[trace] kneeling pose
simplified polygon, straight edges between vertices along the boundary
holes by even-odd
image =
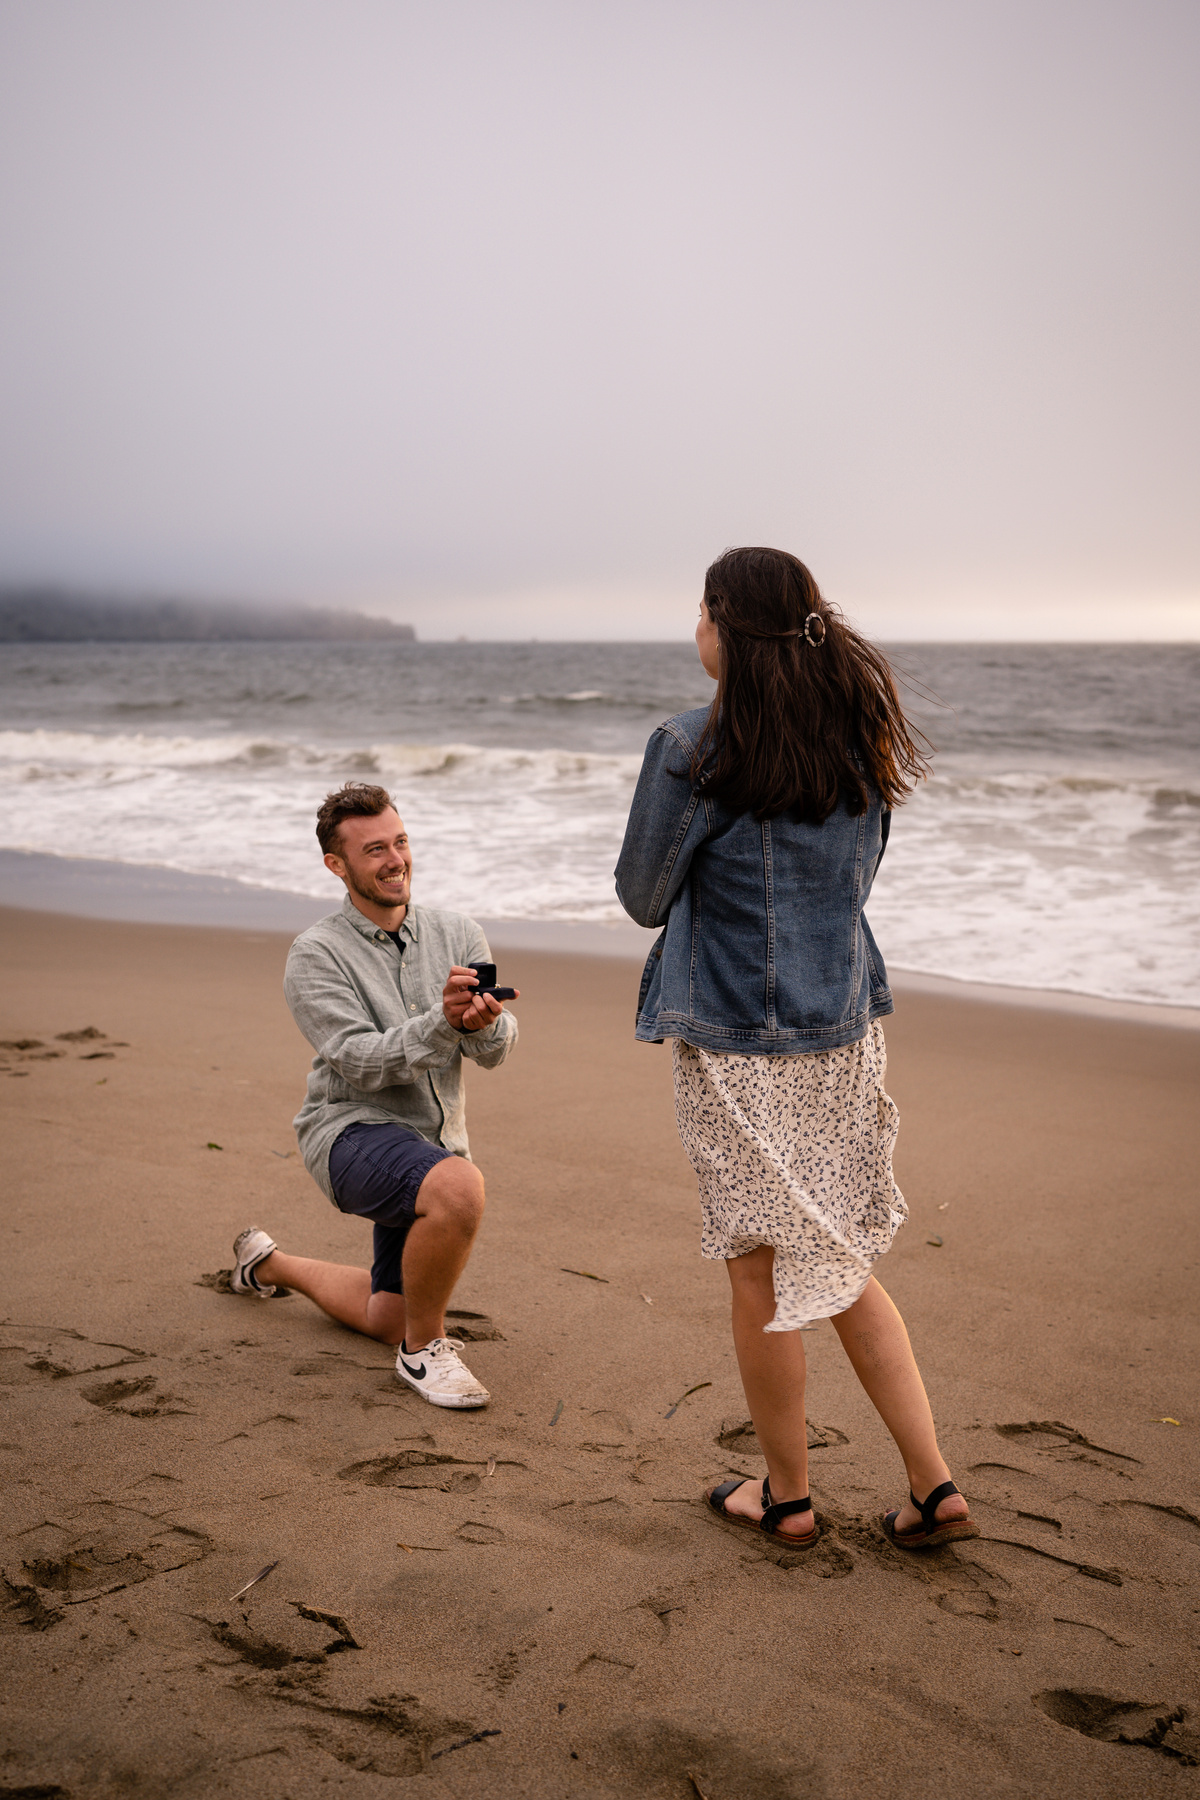
[[[342,907],[297,937],[288,957],[284,992],[296,1022],[316,1052],[296,1130],[306,1168],[336,1207],[374,1224],[374,1259],[371,1271],[291,1255],[279,1249],[266,1231],[250,1226],[235,1241],[234,1291],[270,1299],[280,1288],[302,1292],[334,1319],[397,1348],[397,1376],[434,1405],[459,1408],[483,1407],[490,1396],[457,1355],[462,1345],[446,1335],[445,1310],[471,1249],[484,1207],[484,1180],[469,1157],[461,1059],[492,1069],[506,1059],[517,1039],[517,1023],[492,994],[478,992],[478,977],[469,965],[491,960],[482,930],[466,916],[411,903],[412,855],[405,829],[386,790],[366,784],[350,784],[326,798],[318,814],[317,833],[326,865],[348,889]]]

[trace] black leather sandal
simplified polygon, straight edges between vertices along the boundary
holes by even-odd
[[[811,1497],[778,1503],[772,1502],[768,1478],[764,1478],[762,1485],[763,1516],[758,1522],[743,1516],[729,1513],[724,1504],[727,1498],[745,1482],[746,1478],[738,1477],[722,1483],[706,1491],[705,1499],[723,1523],[764,1534],[780,1545],[793,1549],[805,1549],[815,1544],[822,1535],[816,1521],[808,1534],[784,1534],[775,1528],[784,1517],[812,1510]]]
[[[921,1514],[922,1525],[905,1532],[896,1531],[895,1523],[901,1509],[894,1509],[886,1514],[882,1521],[884,1531],[891,1543],[898,1548],[906,1550],[933,1548],[958,1539],[974,1538],[980,1535],[978,1527],[969,1516],[938,1522],[935,1517],[937,1507],[944,1499],[961,1492],[953,1481],[946,1481],[934,1489],[922,1503],[910,1490],[910,1502]]]

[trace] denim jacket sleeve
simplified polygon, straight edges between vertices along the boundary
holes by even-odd
[[[626,911],[641,926],[655,928],[664,923],[673,901],[687,875],[691,860],[710,829],[709,809],[688,775],[694,745],[669,722],[656,730],[648,743],[615,873],[618,898]]]

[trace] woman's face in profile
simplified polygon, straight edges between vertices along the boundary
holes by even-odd
[[[701,663],[706,673],[715,680],[718,676],[719,658],[718,631],[703,599],[700,604],[700,615],[695,634],[695,638]]]

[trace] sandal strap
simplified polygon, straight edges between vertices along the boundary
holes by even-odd
[[[775,1530],[781,1520],[786,1517],[811,1510],[812,1506],[811,1496],[806,1496],[801,1499],[776,1503],[772,1501],[769,1486],[769,1478],[764,1478],[762,1489],[763,1516],[760,1522],[760,1529],[769,1533]]]
[[[910,1488],[910,1502],[920,1512],[926,1535],[932,1534],[938,1527],[936,1519],[936,1510],[943,1500],[961,1492],[953,1481],[948,1480],[932,1490],[923,1502],[918,1500]]]

